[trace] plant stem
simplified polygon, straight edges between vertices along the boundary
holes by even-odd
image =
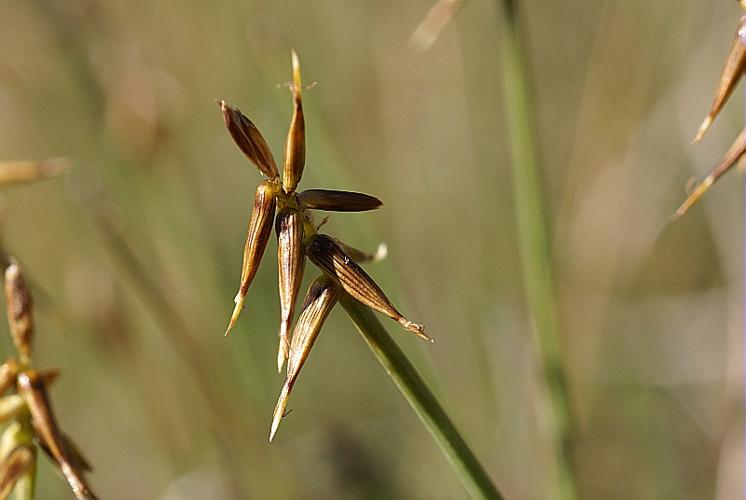
[[[473,499],[499,499],[503,498],[479,461],[459,433],[442,407],[403,352],[398,347],[370,309],[356,301],[344,292],[340,298],[340,302],[367,343],[396,385],[440,446],[443,452],[456,470],[460,480]]]
[[[512,162],[515,211],[525,295],[537,346],[540,352],[548,395],[546,423],[553,443],[558,470],[558,492],[552,497],[570,500],[577,497],[573,468],[571,414],[569,398],[563,371],[557,336],[557,315],[542,188],[542,177],[530,90],[528,83],[526,53],[518,24],[515,0],[501,0],[503,24],[501,28],[502,72],[504,99],[509,131]]]

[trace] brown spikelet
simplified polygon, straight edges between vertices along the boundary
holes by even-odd
[[[293,81],[291,87],[293,98],[293,113],[285,147],[285,156],[283,178],[283,187],[286,193],[290,193],[294,191],[301,179],[305,163],[305,124],[301,94],[301,81],[300,66],[297,54],[293,50],[292,55]]]
[[[11,261],[5,271],[5,288],[8,320],[11,334],[15,345],[21,355],[22,359],[28,359],[31,353],[33,333],[33,324],[31,310],[32,306],[30,294],[17,262]]]
[[[337,297],[337,291],[336,286],[330,278],[323,276],[316,279],[311,286],[307,294],[293,334],[288,362],[286,379],[275,409],[270,434],[269,440],[272,441],[286,408],[288,399],[302,367],[306,360],[326,318],[336,303]]]
[[[281,310],[281,321],[279,335],[279,345],[277,361],[279,372],[288,356],[289,342],[288,336],[293,316],[297,296],[302,280],[305,260],[303,246],[303,222],[301,213],[297,209],[285,208],[278,213],[276,225],[278,244],[279,290]]]
[[[15,384],[16,379],[19,369],[18,362],[14,359],[9,359],[0,366],[0,395],[4,394],[9,389]]]
[[[14,448],[3,461],[0,465],[0,499],[5,499],[9,497],[18,480],[35,466],[35,451],[31,448],[25,445],[21,445]]]
[[[738,135],[720,162],[702,181],[695,185],[690,193],[674,214],[674,218],[680,217],[695,204],[708,189],[722,176],[727,172],[743,157],[746,152],[746,127]]]
[[[84,477],[84,470],[77,466],[71,458],[53,413],[53,409],[41,376],[33,371],[27,371],[19,374],[17,384],[19,393],[23,398],[30,412],[32,426],[38,439],[44,442],[50,454],[58,464],[62,472],[76,497],[80,500],[90,500],[96,498],[90,489]]]
[[[254,204],[249,223],[247,240],[245,244],[239,290],[234,300],[235,306],[225,333],[227,336],[234,326],[243,308],[249,288],[256,274],[270,236],[276,207],[276,197],[279,189],[277,183],[272,181],[264,181],[258,187],[255,195]]]
[[[707,116],[702,123],[693,142],[699,142],[704,136],[728,99],[732,94],[743,74],[746,67],[746,16],[741,19],[737,33],[734,39],[732,47],[721,76],[711,108]]]
[[[299,193],[298,197],[300,202],[304,208],[329,211],[346,212],[356,212],[373,210],[379,208],[383,205],[380,200],[372,196],[366,194],[354,192],[319,189],[311,189]]]
[[[250,119],[241,113],[239,109],[227,105],[226,102],[221,100],[219,104],[223,113],[224,121],[227,128],[234,141],[249,160],[266,176],[271,180],[276,179],[279,175],[274,158],[270,149],[262,135]]]
[[[398,322],[406,329],[424,339],[432,341],[424,332],[424,327],[407,319],[397,310],[371,277],[358,265],[352,259],[333,238],[324,234],[317,234],[310,238],[306,251],[311,261],[343,288],[347,293],[360,302],[388,316]]]

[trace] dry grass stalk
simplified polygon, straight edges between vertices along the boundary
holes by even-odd
[[[47,389],[59,377],[59,370],[35,370],[32,361],[32,300],[19,265],[11,258],[5,274],[6,302],[10,331],[21,360],[10,359],[0,366],[0,421],[11,421],[0,437],[0,499],[22,484],[26,495],[33,496],[36,454],[35,449],[36,443],[42,448],[59,468],[78,500],[96,500],[85,478],[85,473],[92,469],[69,437],[62,432],[58,425]]]

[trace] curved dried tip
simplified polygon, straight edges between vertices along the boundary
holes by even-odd
[[[22,396],[31,415],[31,421],[34,432],[39,440],[43,442],[48,449],[50,454],[57,463],[76,497],[80,500],[96,498],[85,481],[84,474],[85,470],[71,458],[70,453],[56,421],[51,403],[47,393],[43,376],[33,371],[22,372],[18,377],[18,392]]]
[[[688,211],[715,182],[735,165],[746,153],[746,127],[739,134],[721,161],[702,181],[695,185],[685,200],[676,211],[673,216],[674,219],[678,218]]]
[[[270,179],[276,179],[279,175],[277,167],[271,151],[262,135],[250,119],[243,115],[238,108],[230,107],[225,101],[221,100],[217,102],[220,105],[226,127],[237,145],[245,155],[261,172]]]
[[[333,190],[317,189],[310,189],[299,193],[298,196],[300,202],[304,208],[328,211],[349,212],[369,211],[379,208],[384,204],[380,200],[372,196],[366,194],[355,192]]]
[[[410,37],[409,44],[412,49],[422,52],[430,48],[464,2],[461,0],[438,0],[430,9],[423,20]]]
[[[272,441],[281,420],[285,413],[288,399],[299,373],[309,354],[325,320],[337,301],[337,291],[336,286],[330,278],[323,276],[316,279],[310,287],[306,297],[293,334],[287,369],[287,376],[274,411],[269,440]]]
[[[10,452],[7,457],[3,457],[2,465],[0,463],[0,498],[4,499],[9,497],[19,479],[35,467],[36,454],[32,447],[24,445],[19,445]]]
[[[740,21],[739,27],[736,35],[729,55],[721,75],[717,90],[710,110],[700,127],[693,142],[699,142],[704,136],[709,129],[712,123],[722,109],[725,103],[732,94],[746,68],[746,17],[743,17]]]
[[[31,311],[32,307],[31,296],[20,269],[17,263],[12,259],[5,271],[5,290],[8,321],[11,335],[15,345],[20,354],[22,359],[29,359],[31,353],[33,333],[33,324]]]
[[[285,154],[283,178],[283,187],[286,193],[290,193],[294,191],[301,179],[305,162],[305,125],[301,94],[301,81],[300,66],[297,54],[293,50],[292,55],[293,81],[291,88],[293,99],[293,113],[285,147]]]
[[[356,262],[360,263],[377,262],[384,259],[387,254],[387,245],[384,243],[380,243],[375,253],[365,252],[347,244],[335,238],[335,240],[342,248],[344,252],[348,255]]]
[[[279,335],[279,344],[277,362],[279,372],[288,356],[289,350],[289,333],[295,308],[295,303],[302,280],[305,262],[303,244],[303,222],[301,213],[297,209],[286,208],[277,213],[276,228],[278,243],[279,290],[281,310],[281,321]]]
[[[309,240],[306,251],[311,261],[355,299],[364,304],[388,316],[398,322],[407,330],[424,339],[432,342],[432,339],[425,334],[424,327],[407,319],[397,310],[371,277],[353,260],[333,238],[324,234],[316,234]]]
[[[243,308],[249,288],[256,274],[270,236],[275,212],[278,187],[276,183],[271,181],[264,181],[257,188],[248,228],[248,234],[244,249],[239,291],[234,299],[235,305],[225,335],[228,335],[234,326]]]

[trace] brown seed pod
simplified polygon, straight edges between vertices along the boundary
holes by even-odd
[[[298,198],[301,204],[304,208],[328,211],[347,212],[356,212],[373,210],[379,208],[383,205],[380,200],[372,196],[361,193],[345,191],[318,189],[309,189],[298,194]]]
[[[279,398],[275,408],[269,440],[272,441],[286,408],[288,399],[302,367],[309,355],[315,341],[319,334],[325,320],[337,301],[337,288],[333,281],[325,275],[316,279],[310,287],[294,330],[287,369],[287,375]]]
[[[316,234],[310,238],[306,250],[310,260],[354,298],[360,302],[388,316],[398,322],[407,330],[426,340],[433,341],[424,333],[424,327],[407,319],[397,310],[371,277],[357,264],[352,259],[333,238],[324,234]]]
[[[226,102],[221,100],[219,104],[223,113],[224,121],[227,128],[234,141],[249,160],[265,175],[270,179],[276,179],[279,175],[274,158],[270,149],[262,135],[250,119],[241,113],[239,109],[227,105]]]
[[[290,193],[294,191],[301,179],[305,163],[305,125],[301,94],[301,81],[300,66],[297,54],[293,50],[292,55],[293,81],[291,87],[293,99],[293,113],[285,147],[285,156],[283,178],[283,187],[286,193]]]
[[[21,445],[14,448],[3,461],[0,465],[0,498],[5,499],[9,497],[18,480],[35,466],[35,453],[34,449],[24,445]]]
[[[279,345],[277,361],[279,372],[283,365],[288,356],[289,344],[288,335],[293,317],[297,295],[302,281],[305,260],[303,246],[303,222],[301,213],[297,209],[286,208],[277,213],[276,228],[278,244],[279,290],[281,310],[281,321],[279,335]]]
[[[710,110],[707,116],[702,123],[693,142],[699,142],[705,135],[714,120],[722,109],[725,103],[732,94],[743,74],[746,69],[746,16],[741,18],[738,30],[734,39],[731,50],[721,75],[717,90]]]
[[[8,321],[12,338],[16,347],[24,360],[28,360],[31,354],[33,331],[33,324],[31,311],[32,307],[31,296],[20,269],[16,261],[11,261],[5,271],[5,286]]]
[[[72,460],[55,418],[52,406],[42,377],[34,371],[27,371],[19,374],[17,384],[19,393],[25,401],[31,415],[31,421],[34,432],[39,440],[44,442],[50,454],[57,463],[76,497],[80,500],[90,500],[96,498],[84,478],[84,470]]]
[[[270,236],[276,207],[276,197],[279,189],[276,183],[271,181],[264,181],[257,188],[252,212],[249,223],[247,240],[245,244],[239,290],[234,300],[235,306],[225,333],[227,336],[235,324],[243,308],[249,288],[256,274]]]
[[[701,197],[717,180],[731,169],[746,153],[746,127],[738,135],[729,149],[721,161],[704,179],[695,186],[685,200],[675,212],[674,218],[680,217],[694,205]]]

